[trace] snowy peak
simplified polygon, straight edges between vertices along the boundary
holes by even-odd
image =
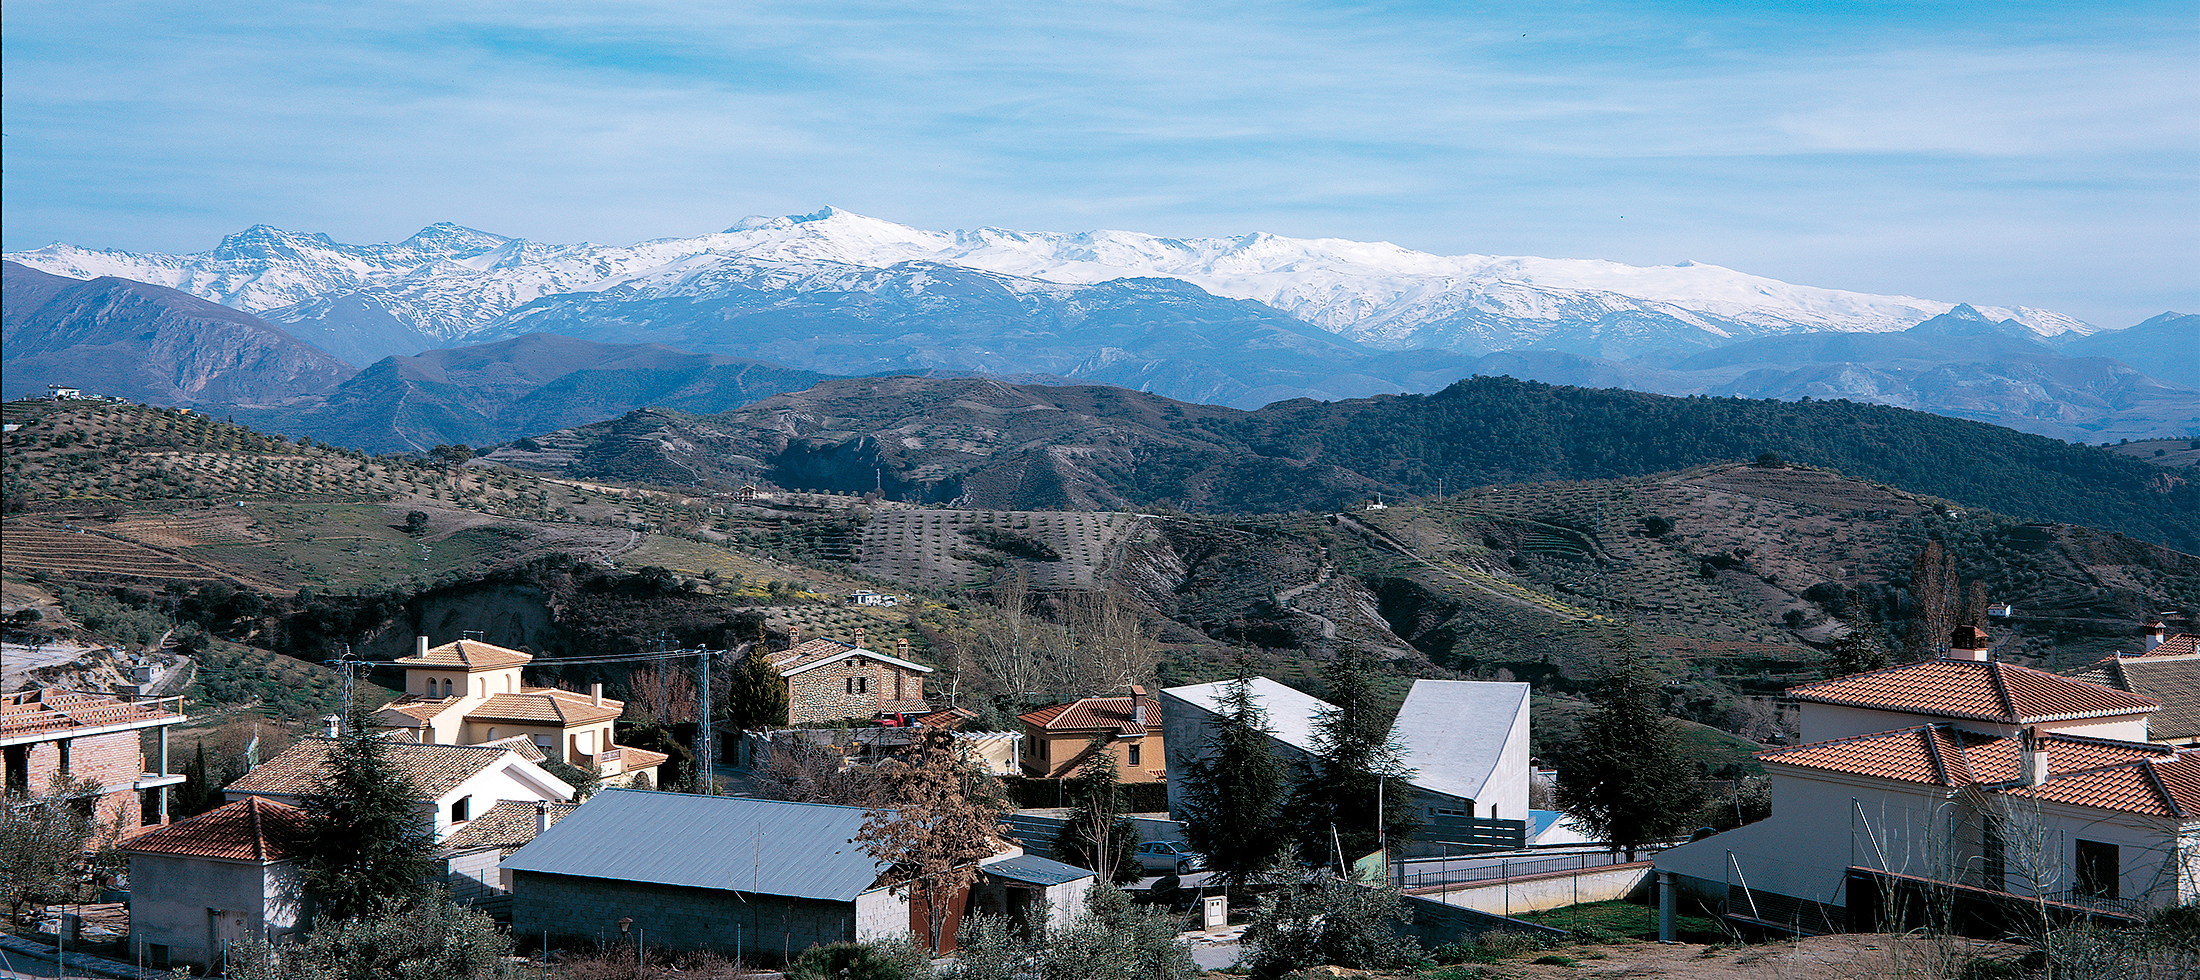
[[[214,249],[193,256],[97,252],[61,245],[8,256],[32,268],[75,278],[113,275],[166,285],[287,322],[322,316],[332,298],[351,296],[423,336],[455,343],[496,336],[526,304],[558,295],[711,299],[737,292],[846,289],[851,275],[919,262],[996,277],[1001,288],[1027,294],[1133,279],[1176,279],[1223,299],[1258,302],[1354,343],[1390,350],[1433,348],[1476,354],[1505,350],[1562,349],[1613,357],[1660,349],[1698,349],[1748,337],[1819,331],[1888,332],[1908,329],[1939,316],[2017,326],[2035,336],[2093,333],[2092,326],[2048,311],[1988,307],[1802,286],[1695,261],[1648,268],[1601,260],[1425,253],[1386,242],[1291,238],[1260,232],[1224,238],[1171,238],[1130,231],[1033,232],[996,228],[937,233],[828,206],[806,215],[746,217],[719,233],[617,246],[540,244],[449,223],[430,224],[403,242],[361,245],[259,225],[230,236]]]

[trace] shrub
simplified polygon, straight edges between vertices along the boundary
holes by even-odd
[[[786,974],[789,980],[928,980],[935,976],[928,957],[906,935],[865,943],[842,943],[816,947],[805,951],[789,965]]]
[[[1325,881],[1297,891],[1265,898],[1242,940],[1247,952],[1243,961],[1254,977],[1274,978],[1305,967],[1325,964],[1356,969],[1389,969],[1418,961],[1421,951],[1415,940],[1398,935],[1394,926],[1410,921],[1411,914],[1396,890],[1366,887],[1341,881]]]

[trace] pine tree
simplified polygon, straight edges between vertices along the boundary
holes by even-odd
[[[1401,747],[1390,736],[1374,684],[1374,662],[1364,654],[1348,648],[1324,667],[1331,707],[1320,714],[1314,729],[1318,755],[1302,769],[1293,792],[1288,816],[1301,858],[1316,865],[1330,863],[1341,846],[1346,862],[1375,850],[1386,836],[1394,847],[1409,838],[1421,825],[1407,780],[1415,773],[1401,762]]]
[[[326,775],[319,791],[301,796],[300,805],[309,816],[301,868],[307,890],[315,897],[320,913],[333,920],[357,919],[387,905],[419,896],[434,867],[432,830],[422,825],[416,811],[421,794],[406,775],[390,764],[384,739],[373,731],[363,704],[355,709],[347,731],[329,746]]]
[[[1583,724],[1578,740],[1558,762],[1557,804],[1593,836],[1605,840],[1613,850],[1624,850],[1630,862],[1639,846],[1676,836],[1701,807],[1701,789],[1691,765],[1682,754],[1677,733],[1659,707],[1660,694],[1653,678],[1631,651],[1623,651],[1595,698],[1598,708]]]
[[[202,739],[197,744],[193,759],[185,763],[183,774],[186,778],[177,788],[173,802],[172,819],[180,820],[209,810],[215,795],[208,779],[205,749]]]
[[[1243,885],[1256,880],[1280,860],[1289,842],[1280,805],[1286,788],[1284,764],[1272,753],[1266,716],[1251,693],[1249,681],[1242,676],[1227,688],[1220,705],[1220,719],[1208,729],[1202,755],[1182,767],[1185,842],[1205,856],[1208,867],[1228,885]]]

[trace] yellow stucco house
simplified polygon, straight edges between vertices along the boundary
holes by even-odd
[[[394,661],[405,670],[404,694],[378,710],[375,720],[379,727],[411,731],[418,742],[430,744],[475,745],[524,739],[543,756],[598,773],[607,784],[653,787],[655,768],[667,759],[665,754],[616,744],[613,723],[623,712],[624,702],[603,698],[600,683],[589,694],[523,685],[522,670],[534,658],[529,654],[477,640],[464,639],[432,648],[424,635],[418,638],[415,654]]]

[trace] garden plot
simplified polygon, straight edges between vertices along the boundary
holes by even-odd
[[[141,545],[72,527],[17,520],[0,525],[0,551],[4,551],[6,567],[23,570],[58,572],[72,575],[103,574],[167,580],[210,580],[218,577],[212,570]]]

